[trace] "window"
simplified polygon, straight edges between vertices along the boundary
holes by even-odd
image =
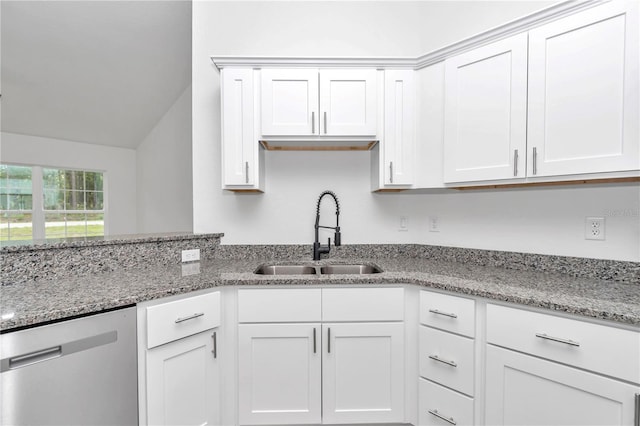
[[[1,206],[0,241],[11,241],[50,238],[58,238],[100,236],[104,235],[105,212],[104,205],[104,177],[102,172],[79,170],[72,170],[35,166],[31,167],[8,165],[1,165],[0,202]]]
[[[15,240],[27,240],[33,238],[32,214],[33,189],[32,191],[32,168],[30,167],[7,165],[0,165],[0,214],[1,218],[0,227],[0,241]]]

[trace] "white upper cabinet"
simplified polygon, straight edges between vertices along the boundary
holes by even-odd
[[[262,135],[267,136],[300,135],[313,135],[318,134],[319,124],[319,114],[318,69],[262,69],[261,74],[262,87],[261,91]]]
[[[526,145],[527,48],[527,34],[522,34],[461,54],[445,61],[445,94],[444,173],[444,182],[504,179],[524,176],[524,161],[518,157],[524,157]]]
[[[376,125],[377,109],[377,79],[376,70],[346,69],[300,69],[263,69],[261,79],[261,103],[262,135],[267,137],[272,136],[375,136],[377,129]]]
[[[222,183],[223,189],[238,190],[261,191],[263,182],[261,178],[260,149],[255,130],[255,72],[252,68],[227,68],[222,71],[221,80],[222,120]]]
[[[382,141],[384,156],[384,184],[392,186],[397,185],[410,186],[414,181],[413,173],[415,158],[414,154],[415,150],[415,97],[414,70],[386,70],[385,74],[384,123],[384,134]]]
[[[638,82],[640,73],[638,65],[638,2],[612,2],[538,28],[529,32],[529,157],[529,176],[542,176],[634,170],[640,169],[639,134]]]
[[[319,134],[335,136],[375,136],[377,128],[376,122],[377,106],[377,74],[375,69],[364,70],[358,69],[337,69],[333,70],[320,70],[320,112],[322,116],[322,125]]]

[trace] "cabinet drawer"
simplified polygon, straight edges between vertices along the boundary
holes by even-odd
[[[322,321],[400,321],[404,319],[404,288],[343,288],[341,289],[322,289]]]
[[[474,394],[474,340],[423,326],[420,326],[420,375],[426,378],[471,396]]]
[[[456,425],[474,425],[474,401],[473,399],[428,381],[421,378],[419,381],[419,426],[425,426],[429,425],[440,426],[453,424]]]
[[[426,291],[420,291],[420,321],[422,324],[470,337],[475,337],[475,300]]]
[[[147,323],[147,347],[150,348],[216,327],[220,326],[220,292],[214,292],[149,307],[146,309]]]
[[[615,377],[624,379],[640,384],[640,333],[556,316],[489,304],[487,308],[487,342],[491,343]]]
[[[251,289],[251,290],[238,290],[238,319],[241,323],[282,322],[319,322],[321,318],[321,289]]]

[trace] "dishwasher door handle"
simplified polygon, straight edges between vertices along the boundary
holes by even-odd
[[[72,341],[45,349],[34,351],[0,360],[0,372],[8,371],[42,362],[105,345],[117,341],[117,331],[113,330],[108,332]]]

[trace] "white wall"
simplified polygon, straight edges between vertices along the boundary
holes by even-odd
[[[192,181],[193,177],[191,163],[192,159],[191,138],[191,87],[188,87],[136,149],[136,170],[138,186],[137,209],[138,233],[179,232],[192,232],[193,225]]]
[[[136,175],[135,171],[136,155],[135,150],[82,143],[63,140],[2,132],[1,136],[0,161],[10,163],[103,171],[105,173],[106,203],[108,207],[107,222],[107,232],[111,235],[118,235],[136,233]]]
[[[193,8],[193,157],[194,232],[225,232],[223,244],[274,244],[281,243],[312,244],[316,197],[325,189],[334,190],[341,199],[343,243],[418,243],[640,261],[638,213],[640,196],[637,185],[616,187],[570,187],[564,188],[418,194],[373,194],[369,192],[369,159],[366,153],[266,153],[266,193],[261,195],[238,195],[221,191],[220,166],[220,74],[210,62],[210,55],[391,56],[415,56],[544,7],[551,2],[221,2],[194,1]],[[607,238],[605,242],[584,240],[584,216],[607,215]],[[322,222],[330,225],[335,220],[330,199],[324,199]],[[427,232],[428,215],[438,215],[442,227],[439,233]],[[409,216],[409,232],[397,231],[400,215]]]

